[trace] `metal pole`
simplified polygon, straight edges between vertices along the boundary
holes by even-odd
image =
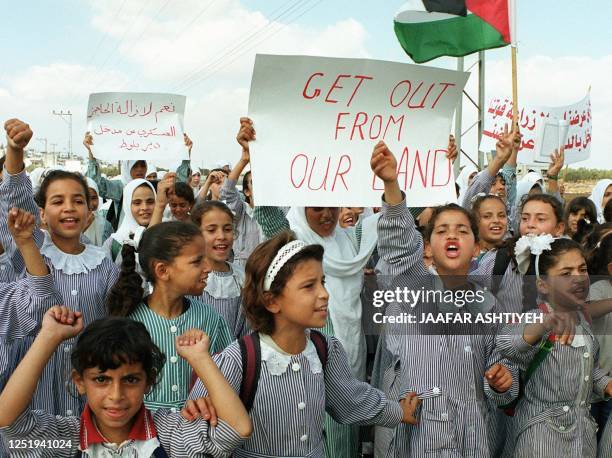
[[[455,119],[455,133],[454,135],[458,151],[461,151],[462,118],[463,102],[463,93],[459,100],[458,104],[456,108]],[[460,158],[459,154],[454,163],[454,169],[455,177],[459,176],[461,163]],[[460,56],[457,60],[457,71],[464,72],[464,58]]]
[[[58,112],[54,111],[53,109],[53,114],[61,117],[62,120],[68,124],[69,130],[68,147],[68,151],[69,157],[72,156],[72,113],[68,109],[65,113],[62,109]],[[68,121],[65,117],[64,116],[68,117]]]
[[[478,105],[478,155],[478,159],[479,169],[483,170],[484,164],[484,152],[480,150],[480,146],[483,134],[485,117],[485,51],[479,51],[479,82]]]

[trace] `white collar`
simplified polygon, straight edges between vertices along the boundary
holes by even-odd
[[[298,355],[291,355],[280,348],[268,334],[259,333],[261,352],[261,360],[266,362],[267,371],[272,375],[276,376],[280,376],[285,373],[291,361],[292,357]],[[310,337],[310,332],[306,332],[307,341],[305,349],[301,354],[308,360],[311,372],[317,374],[322,372],[322,365],[317,353],[316,349]]]
[[[154,452],[160,445],[159,440],[155,437],[147,440],[127,441],[119,445],[111,443],[99,443],[91,444],[91,446],[82,453],[93,458],[104,457],[104,458],[125,457],[152,457]]]
[[[210,295],[216,299],[240,297],[241,293],[241,289],[244,283],[245,273],[241,267],[235,264],[227,262],[230,270],[226,272],[215,271],[211,271],[208,277],[205,291]]]
[[[47,232],[45,232],[43,245],[40,250],[41,254],[48,258],[51,262],[54,268],[62,271],[68,275],[86,273],[96,268],[102,263],[106,256],[105,251],[99,247],[89,244],[84,244],[85,248],[81,253],[76,255],[63,252],[55,245]]]

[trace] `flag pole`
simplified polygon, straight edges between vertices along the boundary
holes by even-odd
[[[517,65],[517,36],[516,23],[517,21],[516,0],[509,0],[508,4],[509,10],[509,22],[511,37],[512,75],[512,90],[513,112],[513,128],[518,124],[518,88]]]

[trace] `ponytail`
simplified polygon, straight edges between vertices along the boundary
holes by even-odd
[[[144,290],[142,285],[143,279],[136,270],[136,249],[128,243],[124,243],[121,252],[122,259],[121,270],[117,281],[109,293],[107,300],[108,311],[110,316],[118,316],[122,317],[129,316],[143,300]]]

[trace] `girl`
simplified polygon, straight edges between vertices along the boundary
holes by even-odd
[[[235,228],[233,247],[234,263],[244,268],[247,259],[257,245],[265,240],[261,227],[254,218],[253,213],[255,206],[252,188],[252,175],[250,171],[245,174],[242,183],[242,190],[245,197],[245,202],[241,199],[236,188],[236,183],[244,169],[250,163],[250,155],[248,145],[248,140],[245,136],[246,132],[241,129],[237,137],[238,142],[242,147],[242,156],[223,183],[220,193],[219,199],[226,203],[234,214]],[[252,129],[249,118],[241,118],[241,128],[243,124]]]
[[[190,213],[195,203],[195,199],[192,188],[186,183],[180,182],[176,182],[174,185],[174,191],[170,199],[169,205],[171,214],[172,215],[170,220],[186,222],[190,221]]]
[[[54,286],[63,304],[81,313],[86,324],[106,315],[106,296],[119,275],[117,267],[100,247],[81,243],[81,236],[89,216],[89,195],[87,183],[81,175],[54,169],[44,179],[34,201],[31,184],[25,173],[23,159],[24,149],[33,135],[28,125],[18,120],[12,119],[5,124],[8,142],[7,156],[0,193],[0,201],[7,204],[0,206],[0,241],[5,245],[12,238],[2,223],[7,218],[6,209],[11,206],[23,209],[36,216],[36,224],[45,223],[48,231],[44,233],[36,226],[33,232],[33,237],[50,271]],[[69,339],[61,344],[59,349],[46,367],[33,398],[32,407],[61,415],[79,414],[82,407],[81,402],[69,393],[65,384],[68,365],[68,355],[74,342]],[[13,257],[13,266],[20,275],[24,270],[24,259],[16,253]],[[19,341],[22,356],[32,343],[33,335]],[[44,310],[36,309],[37,322],[41,321]]]
[[[93,244],[97,246],[102,246],[106,240],[110,237],[113,231],[112,226],[101,213],[98,212],[100,206],[99,199],[99,190],[97,185],[91,178],[87,178],[88,189],[90,200],[90,207],[91,215],[88,221],[88,225],[83,233],[89,240]]]
[[[161,412],[152,414],[143,405],[143,398],[159,379],[165,356],[155,344],[142,324],[123,318],[108,318],[96,321],[87,327],[79,337],[71,355],[73,381],[80,395],[88,398],[82,417],[57,415],[43,410],[30,410],[28,405],[46,364],[63,341],[74,338],[84,328],[81,314],[62,306],[54,306],[45,314],[40,332],[0,395],[0,402],[3,408],[0,414],[0,433],[11,450],[13,456],[28,456],[77,457],[81,456],[98,457],[156,457],[160,456],[179,457],[205,455],[226,456],[251,434],[251,425],[248,415],[238,397],[222,376],[210,356],[207,336],[198,341],[181,337],[176,339],[176,352],[189,363],[207,387],[220,419],[216,428],[212,431],[207,420],[186,421],[179,413]],[[34,451],[30,444],[35,442],[45,443]]]
[[[204,184],[200,190],[198,194],[198,199],[211,200],[220,200],[220,191],[222,187],[224,182],[228,176],[228,173],[222,169],[213,169],[209,174]]]
[[[364,210],[363,207],[341,207],[340,211],[339,220],[339,224],[341,228],[346,229],[346,228],[356,226],[359,220],[359,217]]]
[[[247,262],[247,275],[244,291],[245,308],[251,327],[257,332],[260,349],[260,374],[250,413],[254,423],[252,437],[233,453],[235,457],[289,456],[318,458],[324,457],[323,418],[325,410],[341,423],[395,425],[402,421],[416,424],[413,414],[418,404],[413,394],[409,394],[401,403],[389,400],[379,391],[353,377],[342,345],[333,337],[324,337],[327,359],[323,362],[313,343],[310,329],[323,327],[327,318],[327,305],[329,296],[325,288],[322,263],[323,249],[320,245],[306,245],[288,233],[283,233],[257,247]],[[243,381],[243,356],[240,344],[234,341],[223,353],[215,357],[219,368],[236,392],[240,391]],[[202,383],[198,380],[191,396],[200,396],[206,392]],[[333,451],[327,450],[327,456],[337,456]],[[279,392],[283,397],[283,403],[278,402]]]
[[[203,255],[205,247],[203,238],[198,228],[191,224],[179,222],[165,222],[147,229],[139,243],[125,243],[122,250],[123,260],[121,274],[108,299],[109,315],[114,316],[127,316],[144,324],[151,335],[154,342],[169,359],[161,372],[161,380],[145,398],[146,407],[152,410],[162,408],[178,409],[185,403],[191,384],[191,370],[188,364],[178,359],[174,349],[174,338],[192,328],[201,329],[210,336],[212,352],[219,352],[231,342],[231,336],[223,319],[209,306],[184,296],[197,296],[202,293],[209,270]],[[136,271],[136,251],[141,270],[153,289],[150,295],[144,296],[140,275]]]
[[[193,298],[210,305],[223,317],[228,325],[232,335],[237,338],[249,332],[242,306],[241,295],[241,289],[244,283],[244,271],[241,266],[228,261],[234,239],[234,216],[229,208],[223,202],[212,200],[198,203],[193,209],[191,217],[192,221],[200,230],[205,241],[203,253],[207,264],[211,270],[205,290]]]
[[[380,427],[376,436],[376,456],[419,456],[426,452],[436,455],[489,457],[493,455],[497,433],[486,399],[500,405],[511,401],[518,391],[514,370],[495,351],[494,327],[485,329],[477,328],[461,335],[453,335],[447,326],[436,328],[399,321],[388,321],[380,340],[373,379],[391,399],[413,390],[423,402],[418,428],[402,426],[390,431]],[[372,170],[384,183],[383,207],[379,227],[378,251],[382,261],[378,266],[380,272],[396,280],[393,286],[404,287],[413,290],[459,292],[482,293],[482,301],[467,301],[462,308],[437,300],[408,304],[395,302],[387,306],[386,317],[398,317],[405,313],[470,312],[495,311],[494,299],[467,279],[472,257],[479,252],[477,223],[470,212],[455,204],[435,208],[424,237],[429,241],[434,264],[440,277],[430,274],[423,263],[423,239],[417,230],[397,181],[397,161],[382,141],[376,145],[371,162]]]
[[[603,213],[608,201],[612,200],[612,179],[604,179],[597,182],[589,198],[594,204],[597,210],[597,214],[598,222],[604,224],[606,221]]]
[[[481,251],[478,260],[487,252],[493,249],[500,247],[507,235],[508,225],[505,202],[498,196],[489,194],[484,196],[479,196],[472,205],[472,210],[477,219],[480,239],[480,247]]]
[[[512,420],[512,434],[508,449],[509,456],[568,457],[595,457],[597,452],[596,437],[596,425],[588,411],[592,393],[609,398],[612,394],[612,381],[598,366],[599,346],[591,331],[589,320],[582,310],[589,291],[589,281],[586,262],[578,244],[570,239],[555,239],[549,236],[523,238],[518,251],[524,246],[527,257],[532,253],[529,270],[521,270],[526,274],[534,271],[537,278],[537,289],[541,300],[535,312],[541,310],[545,315],[542,323],[508,325],[496,339],[501,353],[516,363],[524,372],[530,367],[530,377],[524,384],[524,392],[516,407],[515,415]],[[532,365],[536,355],[540,355],[539,363],[535,369]],[[545,344],[549,350],[542,350]],[[573,341],[569,336],[575,334]]]
[[[574,236],[578,230],[578,221],[582,219],[586,219],[588,223],[595,224],[597,221],[597,211],[592,201],[585,197],[576,197],[570,201],[565,210],[565,219],[564,217],[566,228],[565,233],[570,237]]]

